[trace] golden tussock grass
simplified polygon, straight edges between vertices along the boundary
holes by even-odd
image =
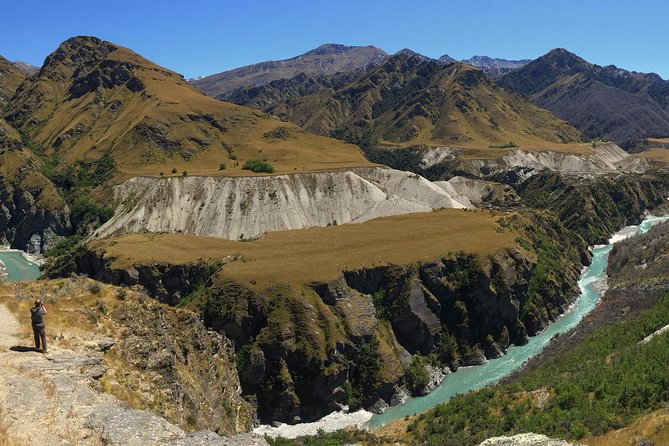
[[[644,158],[664,163],[669,163],[669,149],[657,148],[653,148],[646,151],[632,155],[640,158]]]
[[[669,143],[669,137],[665,138],[647,138],[647,141],[651,142],[660,143]]]
[[[612,431],[602,436],[586,438],[578,441],[581,444],[592,446],[625,446],[636,445],[644,438],[652,441],[656,446],[665,445],[669,445],[669,409],[665,408],[651,413],[640,418],[628,426],[618,430]]]
[[[0,446],[28,446],[28,442],[20,442],[11,436],[10,431],[12,424],[8,418],[4,410],[0,409]]]
[[[497,216],[488,211],[469,211],[446,209],[440,211],[381,218],[363,223],[268,233],[258,240],[244,242],[176,234],[130,234],[90,244],[93,249],[104,251],[109,256],[115,258],[114,266],[122,268],[137,264],[163,263],[176,264],[235,258],[224,266],[221,274],[241,283],[263,286],[284,283],[307,283],[333,280],[342,271],[388,264],[402,265],[435,260],[449,253],[462,250],[481,256],[490,255],[502,249],[514,246],[515,234],[507,230],[502,230],[496,221]]]

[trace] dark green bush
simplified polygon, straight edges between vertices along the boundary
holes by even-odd
[[[408,370],[406,374],[407,385],[412,394],[422,394],[429,383],[429,375],[426,368],[427,362],[425,358],[419,355],[414,355],[411,360]]]
[[[252,160],[247,160],[243,166],[242,169],[246,170],[250,170],[256,173],[274,173],[274,167],[269,163],[266,160],[254,159]]]

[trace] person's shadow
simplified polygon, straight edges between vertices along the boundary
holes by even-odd
[[[21,352],[33,352],[37,351],[34,347],[18,346],[19,345],[10,347],[11,352],[12,351]]]

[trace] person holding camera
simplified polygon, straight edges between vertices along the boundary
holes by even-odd
[[[42,300],[35,300],[35,306],[31,310],[31,320],[34,336],[35,346],[35,350],[44,353],[48,352],[47,348],[44,316],[46,315],[47,311]]]

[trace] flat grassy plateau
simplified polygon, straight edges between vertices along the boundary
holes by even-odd
[[[450,252],[464,251],[485,257],[515,245],[515,234],[498,226],[497,219],[502,215],[483,210],[471,211],[445,209],[439,211],[382,218],[359,224],[311,228],[270,233],[257,240],[243,242],[179,234],[130,234],[95,242],[90,245],[92,249],[104,251],[106,256],[115,258],[113,267],[126,268],[136,264],[166,263],[179,264],[222,259],[232,260],[223,267],[221,274],[243,284],[251,284],[262,287],[280,283],[299,283],[322,282],[333,280],[343,271],[388,264],[407,264],[434,260]]]

